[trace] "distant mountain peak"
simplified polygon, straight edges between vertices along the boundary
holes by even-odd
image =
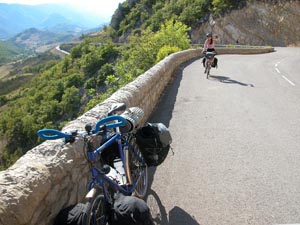
[[[83,10],[82,12],[79,12],[63,5],[57,4],[49,4],[33,5],[10,4],[0,3],[0,39],[8,39],[25,30],[33,27],[37,28],[41,30],[51,30],[51,28],[64,25],[70,30],[72,26],[75,29],[74,32],[78,32],[78,30],[86,30],[98,27],[106,23],[105,19],[101,20],[101,19],[92,17]]]
[[[52,27],[57,25],[60,24],[72,24],[73,22],[69,20],[65,17],[60,14],[56,13],[52,13],[54,14],[50,14],[49,16],[45,17],[43,21],[41,21],[40,26],[46,28]]]
[[[49,31],[45,31],[39,30],[35,28],[30,28],[20,33],[8,41],[12,42],[18,46],[23,47],[27,49],[36,49],[42,46],[53,45],[55,45],[62,42],[66,42],[70,41],[76,37],[77,36],[66,33],[64,34],[51,32]]]

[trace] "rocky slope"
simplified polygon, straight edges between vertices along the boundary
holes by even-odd
[[[277,4],[273,4],[268,1],[261,1],[248,4],[246,7],[239,10],[235,10],[223,17],[213,19],[215,23],[213,30],[214,35],[218,37],[217,41],[221,44],[229,44],[258,45],[287,46],[300,46],[300,1],[281,1]],[[193,30],[191,35],[193,43],[203,43],[205,37],[205,33],[213,29],[209,22],[204,24]]]

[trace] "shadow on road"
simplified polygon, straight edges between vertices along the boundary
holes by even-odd
[[[168,127],[171,118],[176,100],[176,98],[180,84],[183,74],[183,69],[195,61],[200,59],[196,58],[198,59],[191,60],[185,63],[181,64],[176,72],[175,71],[176,74],[171,81],[170,81],[163,94],[160,101],[156,106],[155,110],[153,112],[150,116],[148,120],[150,122],[154,123],[159,122],[163,123]]]
[[[148,119],[148,122],[153,123],[162,123],[167,127],[169,127],[170,120],[171,120],[174,107],[176,100],[176,98],[182,77],[183,73],[183,69],[192,63],[197,60],[199,60],[200,59],[196,58],[180,65],[172,81],[170,81],[163,94],[160,101],[157,103],[156,107]],[[153,167],[149,168],[149,188],[150,190],[152,184],[154,175],[155,173],[156,167]],[[169,151],[169,154],[172,154],[172,151]]]
[[[238,84],[242,86],[254,87],[254,85],[252,84],[243,83],[232,79],[230,77],[224,76],[218,76],[210,75],[209,78],[213,78],[213,79],[223,83],[232,84]]]
[[[152,183],[154,178],[156,167],[150,167],[148,172],[149,180],[148,186],[149,190],[145,200],[151,211],[152,216],[156,225],[200,225],[195,219],[178,206],[175,206],[167,213],[161,201],[155,191],[151,190]],[[168,127],[171,119],[175,104],[178,91],[183,74],[183,69],[195,61],[200,59],[197,58],[182,64],[178,69],[172,81],[169,83],[155,109],[148,119],[149,123],[162,123]],[[172,154],[170,150],[169,154]]]
[[[155,225],[200,225],[195,219],[195,218],[190,215],[178,206],[175,206],[167,213],[159,197],[155,191],[151,190],[150,190],[146,198],[147,205],[149,206],[153,220]]]

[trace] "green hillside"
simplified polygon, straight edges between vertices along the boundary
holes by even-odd
[[[133,0],[122,3],[114,14],[110,23],[109,32],[114,41],[121,42],[127,41],[128,34],[137,33],[149,27],[153,31],[159,29],[161,23],[167,19],[173,19],[182,22],[191,28],[189,35],[193,44],[203,44],[206,32],[211,31],[210,19],[214,20],[214,24],[213,32],[218,38],[219,44],[233,44],[237,42],[243,45],[262,45],[285,46],[300,46],[300,36],[298,34],[300,30],[300,19],[299,14],[300,6],[300,2],[296,0],[283,1],[279,0],[239,0],[235,1],[231,0],[170,0],[166,1],[160,0]]]
[[[2,65],[5,63],[17,60],[25,57],[29,55],[31,53],[29,52],[24,50],[24,48],[19,47],[12,43],[13,42],[4,41],[0,41],[0,65]]]
[[[173,0],[132,0],[130,1],[126,1],[120,5],[118,9],[114,14],[111,21],[110,26],[112,29],[112,34],[115,34],[115,38],[119,39],[132,33],[149,28],[154,31],[158,30],[162,22],[166,20],[172,19],[180,21],[192,28],[194,28],[200,24],[207,21],[211,13],[216,16],[221,16],[225,13],[233,9],[240,8],[246,5],[247,0]]]
[[[1,114],[0,119],[0,134],[7,144],[2,148],[1,161],[2,169],[10,165],[19,157],[34,146],[41,142],[36,135],[37,130],[48,127],[61,129],[66,122],[72,120],[102,101],[115,91],[134,79],[167,55],[173,52],[189,48],[190,41],[187,35],[188,27],[181,22],[169,21],[164,24],[157,32],[153,32],[149,29],[144,31],[138,36],[130,36],[130,43],[121,46],[113,43],[108,37],[103,34],[103,37],[87,37],[78,45],[72,48],[70,52],[71,54],[53,65],[45,64],[40,69],[40,73],[36,75],[31,79],[30,84],[12,95],[8,94],[0,96],[0,102],[2,106],[0,109]],[[30,71],[31,66],[26,69]],[[172,42],[168,41],[172,38]]]
[[[199,25],[207,23],[211,12],[217,19],[227,15],[231,10],[245,6],[247,2],[256,2],[243,0],[238,1],[228,0],[170,0],[166,1],[160,0],[125,0],[116,11],[109,26],[100,32],[83,38],[82,42],[76,45],[70,49],[70,54],[61,59],[50,60],[38,65],[27,65],[25,71],[31,73],[35,72],[28,83],[12,93],[5,93],[0,96],[0,168],[4,169],[11,165],[21,156],[33,147],[41,143],[36,134],[37,130],[44,128],[53,128],[60,129],[68,122],[100,103],[118,89],[134,79],[171,53],[191,48],[191,32]]]
[[[35,56],[30,57],[10,64],[9,69],[9,74],[7,70],[6,71],[7,75],[1,74],[0,79],[0,96],[11,96],[9,98],[13,98],[13,94],[21,88],[28,86],[30,81],[33,77],[35,75],[49,68],[53,65],[56,64],[60,57],[51,53],[52,52],[45,52],[47,53],[42,53]],[[0,106],[4,103],[0,102]]]

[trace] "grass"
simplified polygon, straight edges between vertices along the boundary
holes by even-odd
[[[0,66],[0,82],[3,78],[4,79],[8,76],[10,72],[13,68],[13,65],[11,64],[6,64],[2,66]]]
[[[0,95],[5,95],[13,92],[17,90],[22,87],[24,87],[24,84],[29,83],[29,82],[32,78],[32,74],[25,74],[21,75],[15,76],[9,79],[5,80],[0,80]]]

